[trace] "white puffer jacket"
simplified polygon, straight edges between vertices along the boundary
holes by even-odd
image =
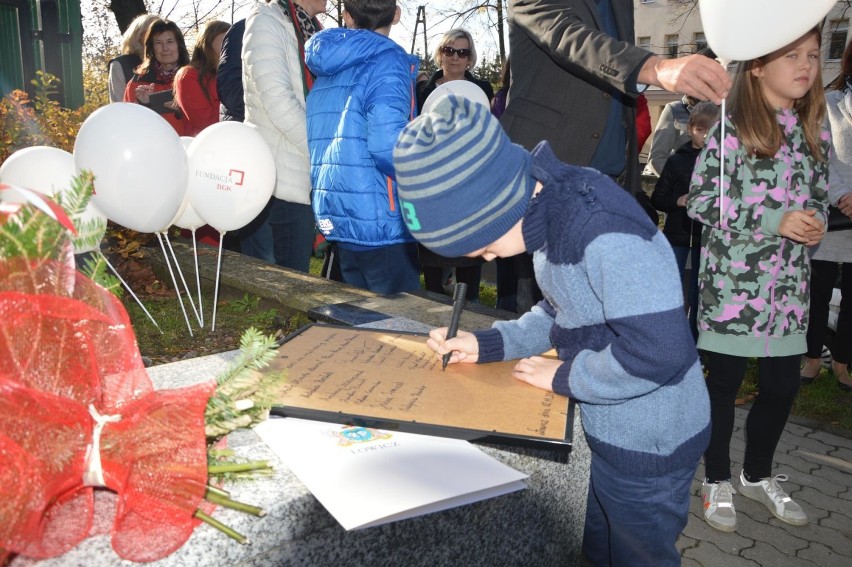
[[[277,180],[274,196],[288,202],[310,204],[311,181],[306,128],[306,106],[302,71],[303,67],[294,25],[278,4],[258,0],[247,19],[242,48],[243,80],[245,108],[245,123],[257,128],[267,142],[275,157],[277,172]]]

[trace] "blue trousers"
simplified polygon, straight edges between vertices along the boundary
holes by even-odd
[[[304,272],[309,272],[310,258],[313,248],[315,222],[311,206],[284,201],[273,197],[258,217],[241,231],[241,253],[284,267]]]
[[[650,477],[628,475],[614,468],[596,454],[592,452],[590,481],[584,534],[583,551],[589,561],[596,566],[679,566],[681,562],[680,554],[675,546],[676,539],[687,524],[690,490],[697,464],[665,475]]]
[[[356,251],[348,250],[339,245],[335,248],[339,256],[342,278],[345,283],[385,295],[420,290],[418,254],[416,243],[404,243],[395,245],[377,247],[373,250]]]

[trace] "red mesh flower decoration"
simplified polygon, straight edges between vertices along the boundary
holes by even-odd
[[[103,486],[118,493],[119,500],[112,532],[112,546],[121,557],[135,561],[149,561],[165,557],[184,543],[198,522],[193,515],[203,497],[208,476],[204,413],[214,382],[179,390],[155,391],[144,369],[127,314],[116,298],[77,272],[56,261],[11,260],[0,263],[0,456],[5,464],[0,471],[0,548],[40,559],[65,553],[89,535],[92,523],[94,486]]]

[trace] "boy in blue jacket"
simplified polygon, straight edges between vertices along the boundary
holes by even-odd
[[[536,278],[545,299],[517,320],[495,322],[492,328],[445,339],[446,328],[432,330],[428,345],[439,354],[452,353],[450,363],[478,363],[518,359],[513,378],[572,398],[579,403],[585,433],[592,454],[583,550],[593,565],[681,565],[675,541],[687,522],[691,486],[700,457],[709,440],[709,400],[696,350],[684,315],[679,276],[671,247],[634,198],[597,170],[564,164],[557,159],[547,142],[541,142],[532,153],[510,142],[498,122],[485,107],[450,94],[404,129],[393,152],[400,198],[408,228],[423,245],[444,256],[508,257],[524,252],[532,253]],[[558,360],[538,356],[552,348],[557,350]]]
[[[419,62],[388,37],[391,26],[399,21],[400,11],[394,0],[346,0],[343,15],[347,27],[323,30],[312,37],[305,45],[305,61],[317,78],[307,99],[307,131],[313,189],[311,201],[318,228],[329,241],[336,242],[343,282],[383,294],[416,290],[420,288],[416,245],[401,217],[392,158],[392,150],[398,134],[413,116],[415,107],[414,86]]]

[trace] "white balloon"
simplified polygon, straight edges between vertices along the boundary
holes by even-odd
[[[246,225],[258,215],[272,196],[276,178],[274,157],[266,142],[255,129],[243,123],[230,121],[216,123],[206,128],[197,136],[188,149],[189,169],[188,195],[190,204],[205,222],[221,232],[235,230]]]
[[[191,204],[187,202],[180,215],[173,223],[176,226],[183,229],[195,230],[206,224],[204,220],[200,217]]]
[[[699,0],[699,5],[701,20],[709,47],[722,59],[729,61],[746,61],[764,56],[791,43],[816,26],[835,4],[837,0]]]
[[[0,167],[0,181],[36,190],[49,196],[53,196],[70,190],[73,177],[76,176],[74,156],[69,152],[56,148],[44,146],[34,146],[14,152]],[[70,216],[78,230],[78,235],[74,240],[75,253],[87,252],[97,248],[106,230],[107,220],[90,199],[85,209],[79,214]],[[15,192],[3,192],[3,200],[16,201]]]
[[[10,155],[0,166],[0,182],[16,185],[37,191],[51,197],[64,189],[70,188],[71,181],[75,174],[74,161],[72,154],[59,148],[44,146],[34,146],[19,150]],[[0,198],[8,201],[21,202],[7,192],[5,196]]]
[[[169,225],[169,226],[176,225],[178,219],[180,219],[189,203],[188,192],[184,192],[184,197],[175,215]],[[194,138],[190,136],[180,136],[180,140],[184,151],[187,151]],[[205,224],[202,222],[199,226]],[[188,163],[188,156],[187,161]]]
[[[449,94],[454,94],[468,99],[473,102],[481,104],[487,107],[490,106],[488,98],[485,92],[477,85],[471,81],[463,80],[452,80],[444,83],[438,86],[427,98],[422,107],[421,114],[425,114],[441,99]]]
[[[187,175],[187,157],[179,137],[171,125],[155,112],[141,105],[130,103],[113,103],[99,109],[89,116],[80,128],[74,147],[74,159],[77,171],[88,170],[95,175],[93,203],[110,219],[128,228],[142,232],[156,232],[166,229],[174,218],[185,195]]]

